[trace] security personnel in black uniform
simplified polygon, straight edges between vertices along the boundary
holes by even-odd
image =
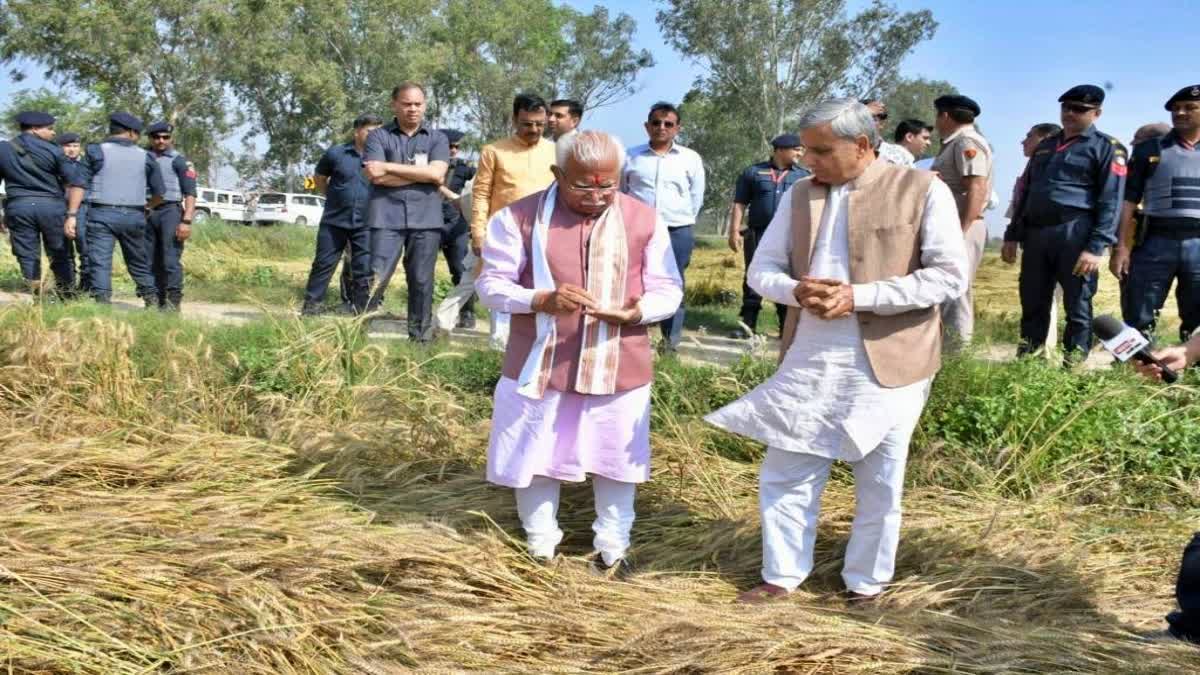
[[[807,170],[796,165],[800,155],[800,138],[793,134],[783,134],[772,140],[773,153],[770,160],[751,165],[742,172],[737,180],[729,224],[729,246],[735,253],[742,250],[747,270],[754,256],[757,246],[773,217],[782,197],[793,184],[811,173]],[[748,339],[757,329],[757,321],[764,299],[750,287],[744,277],[743,286],[743,300],[739,317],[746,328],[739,327],[731,336],[737,339]],[[781,329],[786,315],[786,305],[775,304],[775,308]],[[748,229],[742,230],[742,216],[749,208]]]
[[[476,175],[476,169],[458,156],[463,132],[453,129],[442,130],[449,143],[449,154],[450,158],[445,181],[441,189],[444,198],[443,203],[444,232],[442,239],[442,252],[448,266],[453,284],[457,286],[465,270],[464,261],[470,246],[470,232],[469,225],[458,201],[465,186]],[[456,327],[470,329],[475,327],[474,300],[473,296],[461,307]]]
[[[158,306],[158,294],[146,247],[146,208],[153,209],[161,203],[165,188],[159,165],[149,153],[137,145],[143,125],[141,120],[125,111],[110,115],[110,136],[102,142],[88,145],[68,194],[66,234],[73,239],[76,235],[76,220],[86,189],[88,201],[87,218],[88,262],[93,297],[100,303],[111,303],[113,248],[119,243],[126,266],[137,287],[137,293],[144,301],[147,308]]]
[[[86,238],[82,220],[77,217],[77,229],[75,239],[63,237],[68,251],[68,257],[76,271],[76,276],[79,291],[85,294],[90,292],[90,283],[88,279],[86,257]],[[74,169],[77,167],[82,154],[81,140],[79,134],[68,132],[57,135],[56,140]],[[65,208],[65,194],[64,196],[64,210]]]
[[[76,172],[59,145],[53,143],[55,118],[44,111],[24,111],[14,118],[21,132],[12,139],[0,142],[0,177],[6,184],[7,196],[5,216],[13,254],[30,289],[39,294],[43,289],[41,264],[42,246],[46,249],[55,277],[57,291],[68,298],[74,291],[74,268],[64,235],[66,208],[64,186],[74,179]]]
[[[1173,129],[1165,137],[1151,138],[1135,146],[1130,163],[1122,221],[1122,231],[1133,233],[1136,205],[1143,204],[1145,238],[1131,252],[1122,250],[1114,254],[1129,256],[1129,270],[1126,282],[1125,321],[1148,335],[1153,333],[1156,311],[1164,302],[1173,281],[1176,285],[1176,299],[1181,320],[1180,339],[1185,342],[1200,324],[1200,151],[1195,147],[1200,141],[1200,85],[1191,85],[1175,93],[1164,106],[1172,115]]]
[[[302,314],[308,316],[320,315],[331,276],[345,249],[347,258],[343,261],[343,300],[354,313],[365,311],[372,279],[370,241],[370,231],[366,225],[366,212],[369,193],[369,184],[362,172],[363,153],[367,136],[383,122],[378,116],[367,114],[354,119],[353,142],[336,144],[326,150],[314,168],[317,191],[325,195],[326,199],[317,235],[316,249],[306,288]]]
[[[1043,347],[1046,339],[1055,282],[1062,286],[1068,321],[1063,336],[1065,359],[1085,358],[1092,345],[1092,300],[1097,287],[1099,265],[1106,248],[1115,242],[1127,160],[1125,148],[1117,139],[1094,129],[1105,95],[1102,88],[1091,85],[1079,85],[1060,96],[1062,131],[1040,142],[1029,162],[1020,203],[1006,232],[1002,258],[1010,264],[1016,261],[1018,244],[1024,245],[1019,284],[1022,313],[1018,354],[1025,355]]]
[[[150,140],[150,155],[158,165],[165,187],[162,202],[150,212],[147,222],[147,252],[155,279],[158,307],[165,311],[179,311],[183,295],[184,272],[181,259],[185,241],[190,237],[196,198],[196,171],[188,159],[173,148],[173,125],[161,120],[146,129]]]

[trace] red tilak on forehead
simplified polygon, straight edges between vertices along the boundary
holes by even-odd
[[[601,176],[597,174],[592,176],[592,180],[593,184],[597,186],[601,184],[602,180]]]

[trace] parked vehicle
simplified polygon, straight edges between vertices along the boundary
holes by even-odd
[[[251,220],[245,195],[241,192],[204,187],[197,187],[196,212],[195,217],[198,221],[212,217],[217,217],[229,222],[247,223]]]
[[[324,198],[317,195],[274,192],[265,192],[257,196],[252,219],[256,224],[285,223],[316,227],[319,223],[323,212]]]

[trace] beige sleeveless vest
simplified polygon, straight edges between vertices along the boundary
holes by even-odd
[[[851,283],[867,283],[910,274],[921,267],[921,227],[928,190],[934,177],[931,172],[902,167],[875,160],[855,182],[847,207]],[[908,385],[932,376],[940,367],[942,331],[939,306],[884,317],[868,312],[856,312],[869,361],[877,381],[884,387],[894,388]],[[798,279],[807,275],[829,188],[807,177],[796,183],[792,191],[792,248],[790,259],[792,277]],[[789,307],[782,334],[781,359],[795,338],[801,308]]]

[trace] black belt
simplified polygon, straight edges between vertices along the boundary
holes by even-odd
[[[104,208],[144,213],[145,211],[145,206],[114,205],[95,202],[89,202],[88,205],[93,208]]]
[[[183,204],[178,201],[164,201],[153,209],[156,210],[172,206],[179,207]]]
[[[1178,240],[1185,240],[1200,237],[1200,218],[1146,216],[1147,237],[1159,237]]]
[[[65,198],[47,195],[43,196],[35,195],[9,195],[5,201],[10,203],[15,201],[27,199],[40,200],[48,202],[62,203],[65,204]]]

